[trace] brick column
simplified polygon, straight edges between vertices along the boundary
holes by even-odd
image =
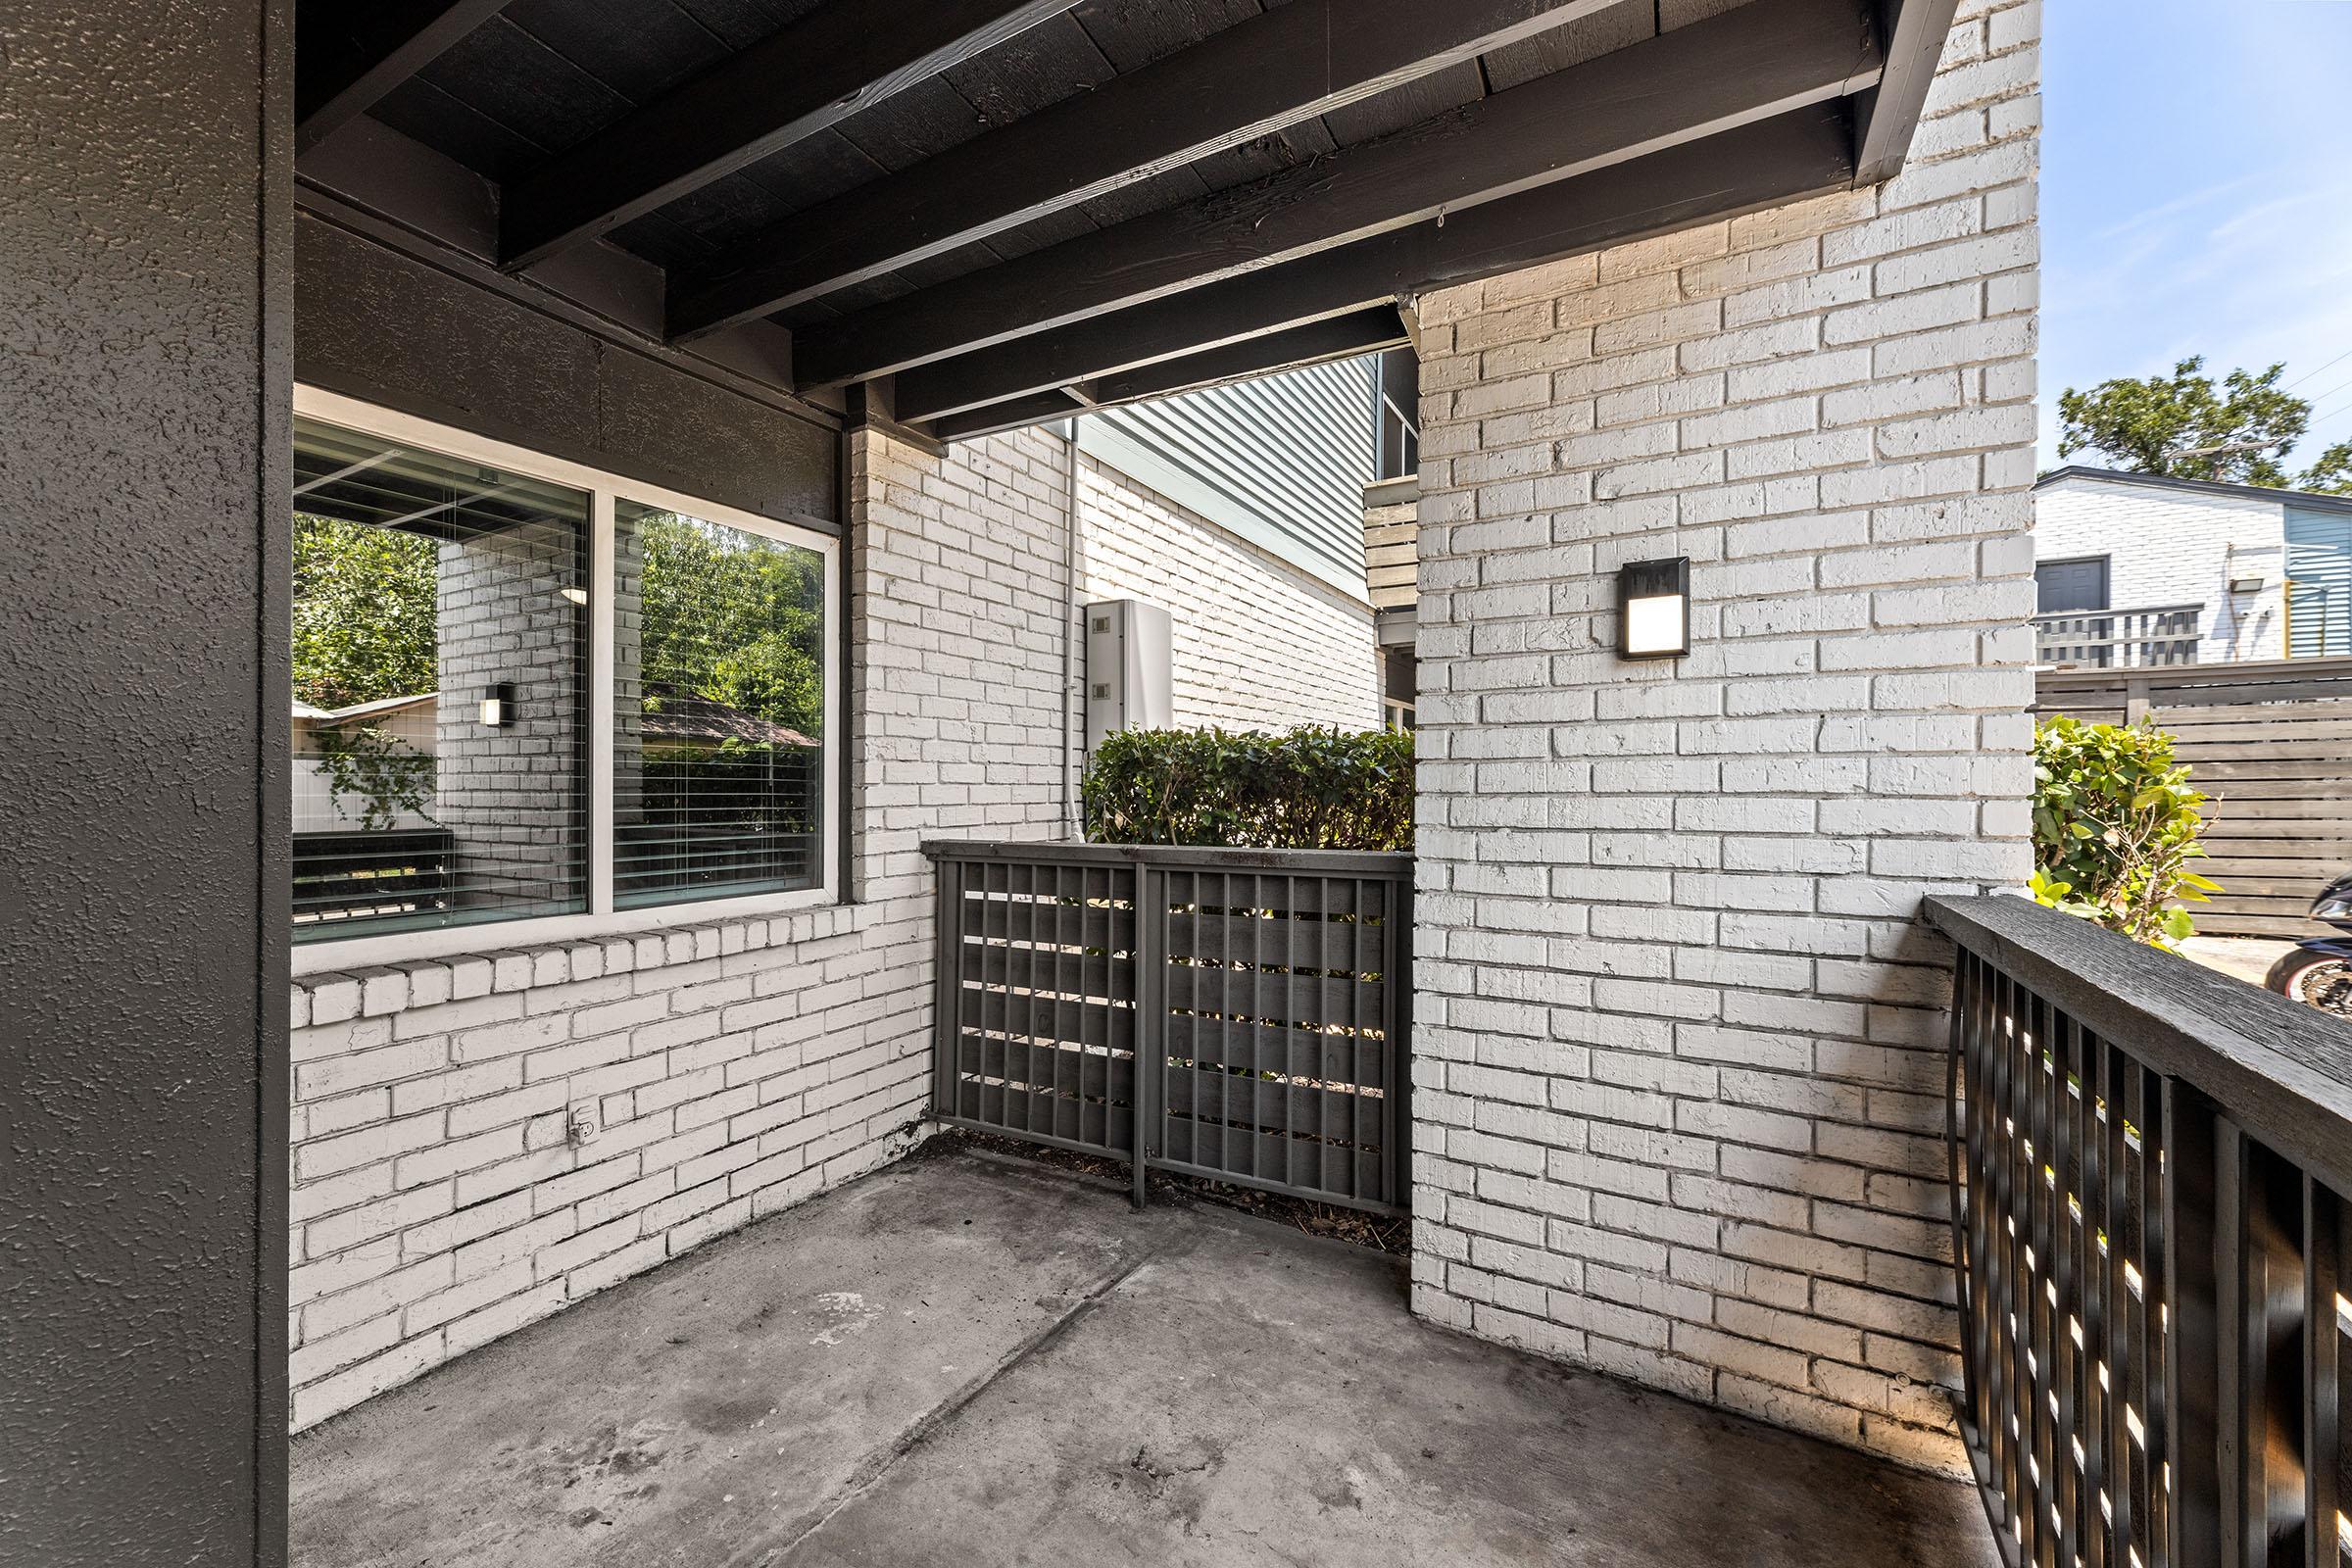
[[[2027,874],[2030,746],[2037,23],[2035,0],[1964,0],[1907,172],[1897,179],[1422,299],[1421,770],[1416,1309],[1436,1319],[1936,1468],[1961,1463],[1940,1390],[1957,1379],[1941,1126],[1946,953],[1913,920],[1923,893],[2016,884]],[[1692,654],[1677,662],[1628,662],[1615,656],[1614,571],[1627,560],[1692,559]]]

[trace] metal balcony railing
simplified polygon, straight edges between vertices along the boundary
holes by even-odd
[[[2352,1394],[2345,1272],[2352,1175],[2352,1031],[2310,1010],[2016,897],[1930,900],[1929,918],[1958,945],[1948,1112],[1952,1210],[1966,1385],[1960,1422],[2006,1560],[2038,1568],[2339,1568],[2352,1468],[2341,1422]]]
[[[2069,611],[2034,616],[2037,662],[2061,668],[2140,667],[2196,663],[2203,604],[2120,610]]]

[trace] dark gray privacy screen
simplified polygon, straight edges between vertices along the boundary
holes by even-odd
[[[926,847],[942,877],[935,1110],[950,1122],[1127,1159],[1143,1169],[1172,1170],[1377,1211],[1402,1212],[1409,1195],[1410,856],[1377,854],[937,843]]]

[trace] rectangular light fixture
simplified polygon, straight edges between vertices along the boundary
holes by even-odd
[[[2229,586],[2232,593],[2247,594],[2260,592],[2264,588],[2266,579],[2261,576],[2245,576],[2231,578]]]
[[[480,705],[480,723],[489,727],[509,727],[514,723],[515,705],[515,685],[511,682],[500,682],[492,686]]]
[[[1686,557],[1623,564],[1618,573],[1619,652],[1626,659],[1679,658],[1689,653],[1690,559]]]

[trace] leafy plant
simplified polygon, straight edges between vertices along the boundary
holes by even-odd
[[[2036,728],[2036,786],[2033,817],[2036,866],[2030,888],[2037,902],[2169,951],[2193,932],[2192,919],[2181,902],[2202,903],[2218,886],[2188,869],[2188,862],[2203,856],[2201,808],[2207,798],[2187,784],[2189,767],[2174,760],[2172,737],[2147,723],[2118,727],[2055,715]]]
[[[432,756],[415,750],[376,725],[319,728],[312,733],[313,754],[321,764],[334,800],[354,799],[361,803],[362,830],[380,831],[393,827],[404,812],[428,816],[436,787],[436,760]]]
[[[1409,732],[1383,729],[1351,734],[1334,728],[1303,727],[1282,734],[1198,730],[1127,730],[1108,735],[1093,752],[1081,785],[1089,837],[1094,842],[1304,849],[1403,850],[1413,845],[1413,748]]]

